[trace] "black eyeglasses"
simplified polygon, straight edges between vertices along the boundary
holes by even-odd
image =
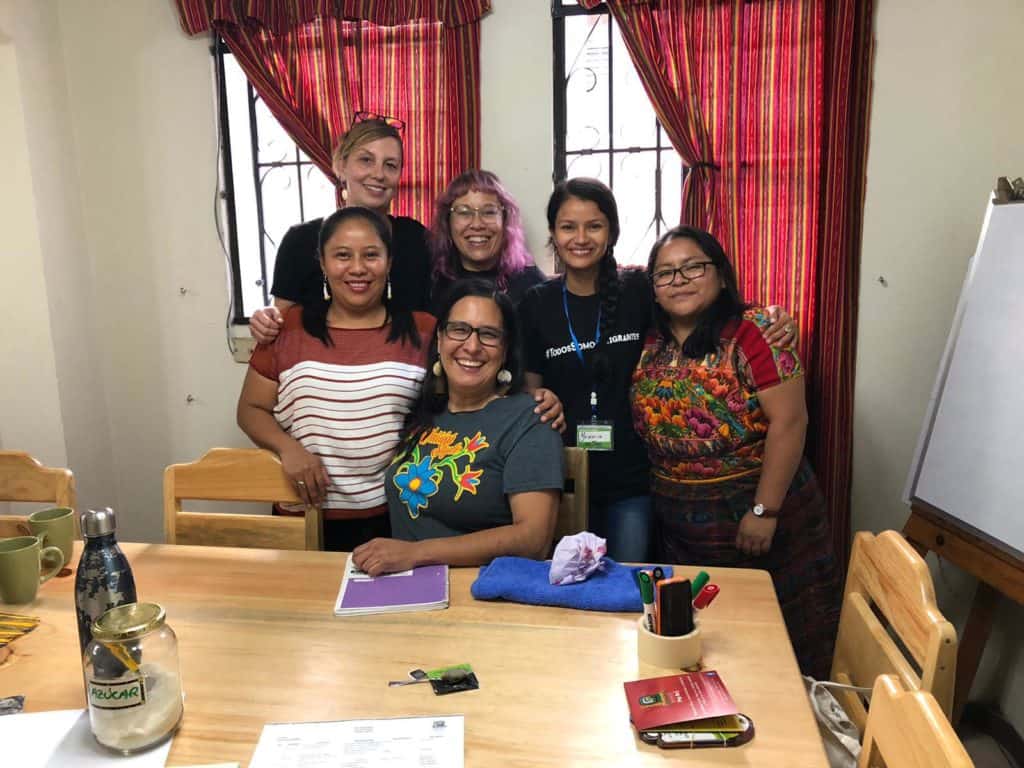
[[[459,321],[450,321],[445,323],[442,330],[445,336],[453,341],[464,342],[475,332],[482,345],[490,347],[499,346],[504,338],[504,330],[488,326],[474,327],[467,323]]]
[[[686,264],[682,267],[661,269],[656,271],[652,274],[652,280],[655,287],[665,287],[671,285],[675,280],[677,274],[681,275],[685,282],[688,282],[703,277],[708,266],[714,266],[714,262],[709,261]]]
[[[380,121],[400,131],[404,130],[406,124],[404,121],[396,117],[381,114],[369,111],[357,111],[354,116],[353,120],[353,124],[366,121]]]

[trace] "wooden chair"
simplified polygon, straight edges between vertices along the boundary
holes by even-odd
[[[166,543],[284,549],[322,549],[322,530],[320,510],[315,507],[306,507],[304,517],[249,514],[190,512],[182,510],[182,500],[271,502],[301,504],[276,455],[268,450],[213,448],[195,462],[170,465],[164,471],[164,522]]]
[[[76,509],[76,498],[73,474],[69,469],[45,467],[28,453],[17,451],[2,450],[0,454],[0,501],[41,502]],[[2,515],[0,519],[0,538],[24,535],[28,528],[27,517],[22,515]],[[78,531],[77,514],[75,524],[76,536]]]
[[[973,768],[973,763],[934,697],[929,692],[905,690],[895,675],[880,675],[874,685],[863,745],[857,768],[871,768],[884,765],[888,768]]]
[[[938,610],[931,576],[925,561],[898,532],[889,530],[876,535],[861,531],[855,536],[846,583],[831,675],[833,681],[871,688],[880,674],[895,675],[907,690],[921,690],[931,692],[948,719],[952,709],[957,645],[955,629]],[[863,733],[868,714],[861,699],[855,692],[833,691],[850,718]]]
[[[555,544],[565,535],[571,535],[587,529],[589,517],[588,460],[587,450],[567,446],[564,451],[565,475],[568,487],[571,480],[571,489],[563,490],[554,535]]]

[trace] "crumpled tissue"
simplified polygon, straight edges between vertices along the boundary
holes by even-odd
[[[584,581],[596,570],[602,567],[602,560],[607,551],[606,540],[590,532],[585,531],[577,534],[563,537],[557,545],[553,554],[549,575],[549,583],[553,585],[565,585]]]

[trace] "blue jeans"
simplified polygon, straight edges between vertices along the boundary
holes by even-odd
[[[633,562],[644,563],[649,562],[649,546],[651,511],[650,496],[633,496],[603,505],[592,504],[590,511],[590,530],[607,539],[608,556],[619,562]]]

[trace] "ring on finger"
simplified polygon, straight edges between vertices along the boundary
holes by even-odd
[[[303,480],[299,480],[295,483],[300,487],[304,487],[307,485],[306,484]]]

